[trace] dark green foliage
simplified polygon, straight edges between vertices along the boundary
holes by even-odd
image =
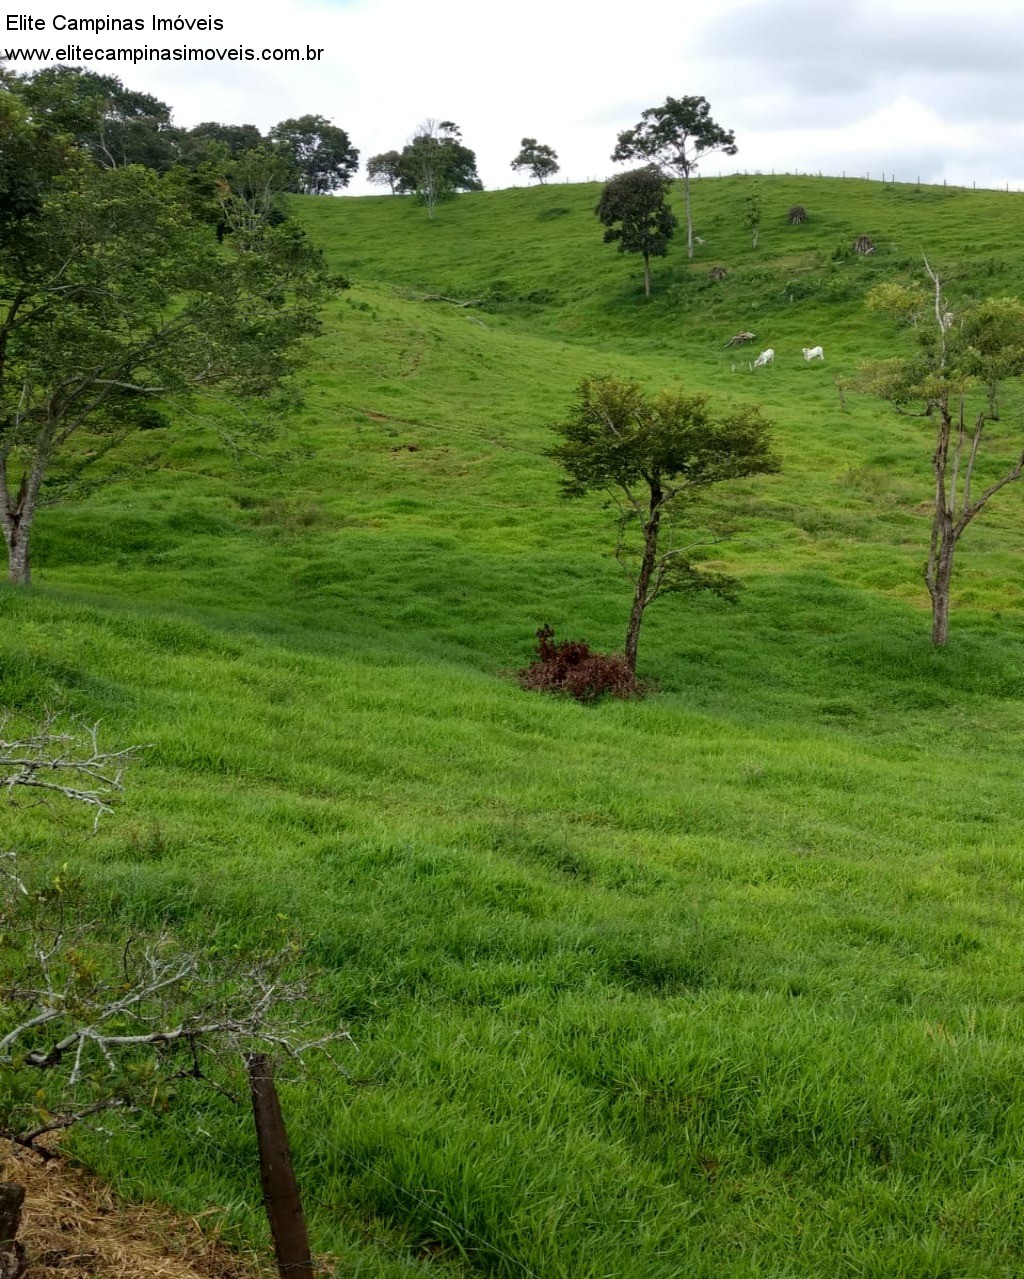
[[[79,433],[92,437],[94,447],[77,464],[100,460],[132,430],[153,427],[155,401],[164,405],[196,396],[272,401],[295,366],[302,340],[319,330],[318,307],[333,285],[322,259],[297,225],[252,216],[231,226],[231,253],[220,252],[208,230],[195,221],[172,187],[151,171],[137,166],[109,169],[87,166],[53,181],[35,216],[25,216],[0,247],[0,519],[8,549],[12,581],[28,583],[28,538],[50,467]]]
[[[229,125],[216,122],[203,122],[188,130],[184,140],[215,143],[224,147],[230,157],[237,158],[246,152],[265,146],[266,140],[258,128],[252,124],[236,125]]]
[[[346,186],[357,169],[359,152],[353,147],[345,130],[332,124],[327,118],[317,115],[306,115],[282,121],[270,130],[269,139],[286,154],[295,166],[297,174],[294,190],[310,195],[325,194]]]
[[[15,80],[13,87],[29,108],[34,122],[47,127],[51,132],[67,134],[98,166],[113,168],[135,163],[163,171],[176,161],[176,133],[171,124],[171,108],[152,95],[127,89],[116,76],[104,75],[65,65],[56,65]]]
[[[693,231],[690,198],[690,179],[705,154],[717,151],[734,156],[738,150],[733,132],[724,129],[710,117],[710,105],[704,97],[690,95],[677,100],[669,96],[662,106],[644,110],[639,125],[620,133],[611,159],[618,161],[644,159],[683,178],[686,216],[688,257],[693,258]]]
[[[642,689],[623,656],[596,653],[583,641],[555,642],[553,627],[546,625],[536,632],[537,646],[535,661],[518,673],[520,685],[527,690],[566,694],[579,702],[593,702],[607,696],[625,700],[641,695]]]
[[[68,165],[67,147],[60,134],[45,125],[31,125],[25,105],[15,95],[0,88],[0,233],[11,233],[17,225],[39,213],[44,193],[55,174]]]
[[[543,184],[548,178],[558,172],[560,168],[557,158],[557,154],[550,146],[539,144],[535,138],[522,138],[521,149],[510,165],[516,173],[525,167],[537,181]]]
[[[476,154],[463,144],[459,127],[451,121],[427,120],[422,124],[410,143],[404,147],[399,158],[398,190],[405,193],[415,193],[426,206],[430,219],[438,201],[449,197],[459,191],[478,191],[483,189],[476,167]]]
[[[747,405],[716,414],[706,394],[687,395],[675,389],[650,397],[636,382],[608,377],[583,379],[569,417],[555,428],[564,441],[549,452],[568,473],[562,485],[564,496],[576,498],[595,490],[630,489],[655,483],[674,495],[739,477],[778,471],[778,461],[771,450],[767,421],[756,406]]]
[[[634,382],[606,377],[583,379],[569,417],[554,427],[564,441],[549,452],[568,473],[562,487],[566,497],[577,498],[594,491],[607,493],[619,507],[619,540],[616,554],[634,583],[634,599],[625,642],[625,662],[635,671],[640,628],[646,608],[664,593],[706,590],[733,600],[738,585],[730,576],[697,568],[692,553],[693,545],[665,549],[662,538],[668,522],[705,489],[725,481],[778,471],[779,463],[771,448],[767,422],[757,407],[746,406],[716,414],[710,410],[708,397],[667,390],[651,398]],[[629,545],[629,532],[638,531],[638,545]]]
[[[645,296],[650,296],[649,258],[666,255],[678,221],[666,203],[671,182],[653,165],[616,176],[604,185],[595,213],[606,228],[603,240],[607,243],[617,242],[620,253],[641,253],[644,263]]]
[[[388,185],[392,194],[399,192],[402,176],[402,156],[397,150],[392,150],[370,157],[366,164],[367,180],[378,185]]]

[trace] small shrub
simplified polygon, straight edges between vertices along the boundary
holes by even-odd
[[[795,205],[790,208],[787,216],[788,222],[792,225],[796,225],[806,223],[808,216],[806,210],[803,205]]]
[[[547,624],[537,631],[537,659],[517,674],[523,689],[565,694],[580,702],[593,702],[605,696],[627,699],[642,696],[643,689],[621,655],[595,654],[584,641],[555,642],[553,628]]]

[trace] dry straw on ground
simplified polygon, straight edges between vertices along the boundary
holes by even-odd
[[[253,1255],[245,1256],[229,1249],[215,1237],[216,1214],[211,1213],[203,1228],[198,1219],[179,1216],[162,1207],[150,1205],[135,1207],[119,1203],[109,1188],[97,1178],[58,1159],[43,1163],[37,1156],[2,1145],[0,1179],[24,1184],[27,1192],[20,1236],[27,1253],[26,1279],[265,1279],[273,1272]]]

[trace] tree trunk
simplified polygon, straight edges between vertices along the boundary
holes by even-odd
[[[643,255],[644,279],[645,297],[650,297],[650,278],[649,255],[645,252]]]
[[[30,549],[30,534],[47,465],[50,440],[48,435],[38,442],[31,468],[22,475],[16,496],[12,496],[9,486],[9,474],[6,456],[0,458],[0,521],[8,556],[8,576],[11,584],[17,586],[29,586],[31,582]]]
[[[29,537],[31,525],[31,518],[16,514],[4,513],[1,522],[8,555],[8,578],[11,585],[28,587],[31,583],[31,573]]]
[[[687,255],[688,259],[692,259],[694,255],[694,249],[690,193],[689,177],[688,173],[684,173],[683,177],[684,185],[684,200],[687,234]]]
[[[660,486],[654,484],[652,488],[650,513],[644,528],[644,549],[639,570],[625,642],[625,660],[631,672],[635,675],[636,671],[639,634],[645,609],[651,601],[650,587],[655,567],[659,534],[661,494]]]
[[[933,646],[944,647],[948,640],[951,582],[956,544],[956,536],[951,521],[936,513],[935,519],[938,525],[937,553],[933,556],[926,568],[925,577],[931,598],[933,615],[931,639]]]

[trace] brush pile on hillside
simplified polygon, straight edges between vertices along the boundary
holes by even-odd
[[[643,688],[623,656],[595,653],[584,640],[555,643],[553,627],[546,625],[537,631],[537,657],[533,663],[519,672],[519,681],[523,689],[565,694],[580,702],[591,702],[609,696],[625,700],[643,696]]]

